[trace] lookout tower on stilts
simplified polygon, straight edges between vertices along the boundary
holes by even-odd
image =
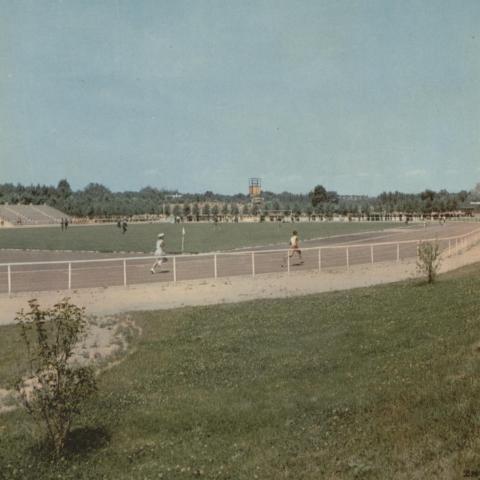
[[[249,194],[251,201],[252,205],[255,205],[260,208],[264,206],[264,201],[262,196],[261,179],[257,177],[253,177],[249,179]]]

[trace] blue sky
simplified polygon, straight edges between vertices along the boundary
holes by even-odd
[[[420,191],[426,188],[456,190],[472,188],[480,176],[480,0],[407,0],[264,0],[191,0],[0,0],[0,182],[55,184],[66,177],[74,188],[82,188],[90,182],[101,182],[113,190],[137,189],[148,186],[194,192],[209,190],[226,193],[246,192],[249,176],[261,177],[266,190],[307,192],[317,183],[343,194],[377,194],[384,190]]]

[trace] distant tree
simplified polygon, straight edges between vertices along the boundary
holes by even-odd
[[[170,204],[169,203],[165,203],[167,204],[164,204],[164,208],[162,208],[166,216],[170,216],[171,212]]]
[[[192,209],[192,213],[195,218],[196,222],[197,221],[199,220],[200,210],[198,203],[194,203]]]
[[[244,204],[242,210],[242,214],[245,215],[249,215],[250,213],[250,208],[248,204]]]
[[[328,198],[326,189],[321,185],[317,185],[310,194],[310,198],[312,206],[315,207],[319,204],[327,201]]]
[[[222,207],[222,213],[223,215],[227,215],[229,213],[228,204],[226,203],[224,203]]]
[[[433,202],[434,199],[437,193],[431,190],[428,189],[420,193],[420,195],[422,200],[427,201]]]
[[[214,205],[211,210],[211,212],[214,217],[218,216],[219,212],[219,209],[217,204],[214,204]]]
[[[251,213],[253,216],[257,216],[259,212],[259,210],[258,205],[254,204],[251,209]]]
[[[346,216],[348,213],[349,212],[348,205],[346,202],[340,202],[337,208],[338,208],[338,211],[341,215]]]
[[[335,210],[333,205],[329,203],[326,203],[324,206],[323,211],[325,215],[327,218],[331,218],[333,215]]]
[[[462,203],[466,200],[468,196],[468,192],[464,190],[463,190],[458,193],[458,199],[460,203]]]
[[[181,210],[180,205],[176,204],[175,204],[173,208],[173,214],[175,217],[179,217],[181,213]]]
[[[339,196],[336,191],[328,191],[327,194],[327,201],[330,203],[335,203],[335,204],[339,202]]]
[[[447,204],[446,207],[447,211],[456,211],[458,207],[458,203],[456,198],[451,197],[447,200]]]
[[[72,193],[72,190],[69,183],[66,179],[61,179],[63,180],[60,180],[57,186],[57,192],[60,197],[65,198],[69,197]]]
[[[238,204],[232,204],[231,207],[231,211],[232,215],[239,215],[239,209],[237,205]]]
[[[319,204],[314,208],[314,212],[318,215],[323,215],[325,212],[325,204]]]
[[[210,217],[211,212],[210,205],[208,203],[205,203],[202,209],[202,215],[206,217],[208,220]]]

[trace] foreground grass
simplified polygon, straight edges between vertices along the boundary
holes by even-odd
[[[434,286],[406,283],[289,299],[131,314],[144,331],[133,351],[122,363],[99,376],[100,396],[90,403],[75,430],[71,447],[62,461],[57,464],[40,461],[42,449],[28,417],[21,411],[0,415],[0,479],[93,479],[205,478],[210,479],[457,479],[480,469],[480,320],[480,279],[477,265],[442,277]],[[0,331],[0,386],[12,382],[15,362],[22,357],[14,342],[18,332],[10,326]]]
[[[254,246],[283,242],[287,243],[293,228],[299,230],[301,238],[306,239],[336,235],[371,231],[404,226],[399,224],[381,222],[361,223],[335,223],[331,222],[313,223],[294,224],[220,224],[216,226],[212,224],[131,224],[125,236],[115,225],[74,226],[63,232],[57,227],[4,229],[0,231],[0,248],[59,250],[85,250],[107,252],[117,251],[152,252],[158,232],[166,233],[167,250],[171,253],[181,251],[182,228],[186,228],[185,251],[194,253]]]

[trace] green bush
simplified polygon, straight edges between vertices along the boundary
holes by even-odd
[[[29,376],[18,380],[16,386],[22,404],[40,426],[44,428],[55,455],[59,454],[64,447],[74,419],[85,399],[96,391],[96,382],[92,367],[82,367],[73,365],[72,358],[75,346],[83,338],[87,324],[84,309],[70,303],[68,297],[52,307],[42,310],[35,299],[29,301],[30,311],[18,313],[16,319],[21,328],[20,332],[26,348]]]
[[[440,256],[441,254],[438,242],[421,242],[418,247],[417,263],[417,267],[420,273],[426,275],[428,283],[433,283],[436,278],[440,264]]]

